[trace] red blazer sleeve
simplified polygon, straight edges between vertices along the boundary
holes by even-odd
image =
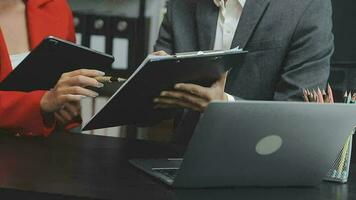
[[[0,91],[0,127],[14,133],[17,133],[21,135],[26,135],[35,136],[33,135],[47,136],[54,130],[55,123],[48,126],[44,123],[43,118],[41,113],[40,104],[41,99],[45,92],[46,91],[36,91],[27,93],[23,92],[4,91]]]
[[[70,7],[69,6],[67,2],[68,1],[63,1],[64,10],[68,11],[66,13],[66,14],[68,22],[68,33],[67,40],[75,43],[76,41],[75,32],[75,28],[73,18],[73,14]],[[65,129],[68,130],[69,130],[76,127],[80,126],[82,122],[82,121],[81,117],[78,121],[73,120],[72,122],[66,125]]]
[[[68,37],[66,38],[67,40],[75,43],[76,42],[75,29],[73,17],[73,15],[72,11],[67,2],[68,1],[63,1],[64,3],[64,7],[67,12],[68,27],[67,31],[68,29]]]
[[[0,91],[0,129],[5,129],[11,132],[18,133],[22,135],[33,135],[48,136],[55,128],[55,122],[49,125],[45,124],[41,111],[40,105],[41,99],[46,91],[23,92],[9,91]],[[66,0],[54,0],[50,1],[30,0],[27,3],[27,15],[28,25],[31,47],[35,48],[43,39],[49,35],[53,35],[69,41],[75,42],[75,29],[74,29],[72,12]],[[0,34],[0,81],[4,79],[11,71],[11,66],[9,57],[4,40]],[[78,125],[78,122],[73,122],[70,126]]]

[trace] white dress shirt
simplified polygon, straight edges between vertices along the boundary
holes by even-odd
[[[219,17],[218,17],[216,33],[214,46],[214,50],[226,50],[231,48],[231,45],[236,31],[243,8],[245,4],[246,0],[213,0],[215,4],[215,5],[219,7]]]
[[[243,8],[245,4],[246,0],[213,0],[215,5],[219,7],[219,15],[218,19],[214,45],[214,50],[227,50],[231,48],[232,42],[236,31]],[[226,93],[229,101],[235,101],[234,97]]]

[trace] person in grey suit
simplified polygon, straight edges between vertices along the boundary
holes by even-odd
[[[253,100],[269,100],[292,101],[302,100],[302,88],[314,89],[318,87],[325,88],[329,76],[330,66],[330,58],[334,49],[332,29],[332,9],[330,0],[169,0],[168,9],[161,26],[159,36],[155,46],[155,50],[172,54],[183,52],[217,49],[227,49],[239,46],[248,52],[244,62],[241,66],[235,67],[209,88],[191,84],[177,84],[174,91],[164,91],[154,100],[157,108],[187,108],[178,121],[176,132],[177,136],[182,136],[181,142],[187,141],[192,133],[200,113],[204,111],[209,102],[216,100],[232,101],[240,99]]]

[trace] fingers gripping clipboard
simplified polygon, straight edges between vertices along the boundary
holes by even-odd
[[[87,122],[83,126],[82,130],[88,130],[112,127],[123,125],[144,125],[165,118],[172,113],[172,109],[154,109],[153,99],[159,95],[162,90],[172,90],[176,83],[192,83],[207,87],[210,86],[226,72],[233,68],[238,68],[242,63],[247,52],[237,48],[232,50],[220,51],[194,52],[175,55],[161,56],[155,56],[151,55],[147,57],[137,69],[98,112]]]

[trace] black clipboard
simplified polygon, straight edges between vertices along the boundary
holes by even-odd
[[[49,36],[42,41],[4,80],[0,84],[0,90],[7,91],[23,91],[25,92],[37,90],[48,90],[53,88],[63,73],[83,68],[105,71],[109,69],[114,60],[114,57],[96,51],[52,36]]]
[[[191,53],[174,56],[148,56],[140,66],[131,76],[116,92],[109,100],[105,106],[98,112],[83,126],[82,130],[88,130],[112,127],[123,125],[140,125],[149,124],[165,117],[173,111],[169,109],[154,109],[153,99],[158,96],[162,90],[167,90],[172,89],[176,83],[193,83],[205,86],[210,86],[224,73],[232,68],[242,65],[246,52],[238,49],[231,50]]]

